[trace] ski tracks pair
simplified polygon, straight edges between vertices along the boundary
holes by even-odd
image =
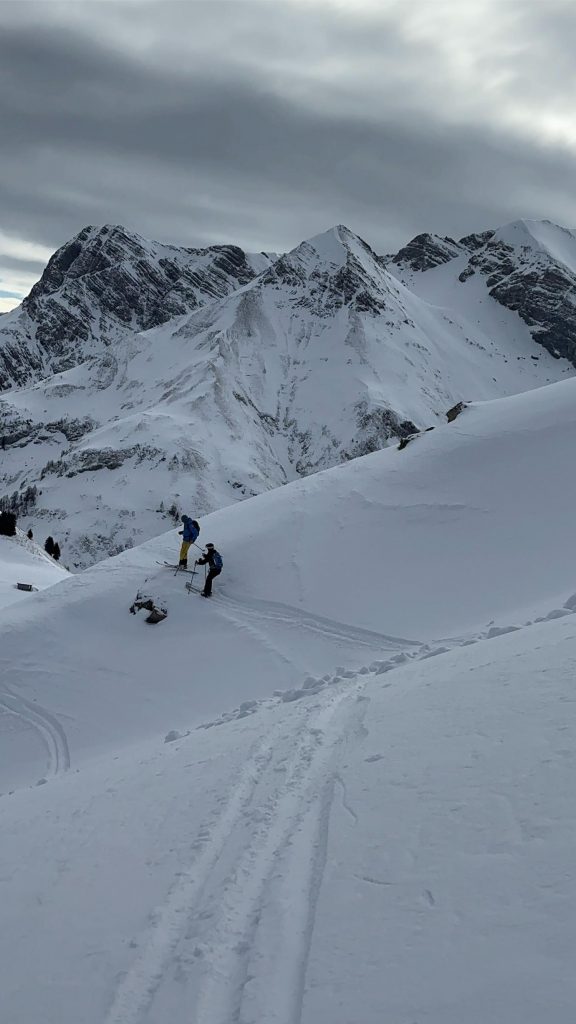
[[[218,820],[199,832],[202,848],[174,884],[162,906],[155,913],[136,960],[118,986],[105,1024],[141,1024],[154,1021],[155,1002],[161,1002],[164,986],[174,984],[174,974],[184,962],[191,970],[184,972],[186,1013],[181,1018],[195,1024],[230,1024],[235,1021],[274,1024],[299,1024],[315,910],[323,875],[339,749],[363,718],[366,706],[363,691],[366,683],[360,682],[351,688],[324,698],[315,712],[293,716],[274,727],[256,744]]]
[[[70,756],[67,738],[64,729],[56,717],[37,703],[29,701],[19,695],[3,691],[0,695],[0,707],[6,712],[30,726],[37,732],[46,750],[47,760],[47,775],[54,776],[70,768]]]

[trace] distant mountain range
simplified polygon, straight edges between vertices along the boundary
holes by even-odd
[[[456,401],[489,399],[520,392],[573,375],[576,362],[576,233],[546,222],[521,221],[458,240],[420,234],[392,258],[384,258],[348,229],[340,225],[284,254],[249,254],[234,246],[189,249],[150,242],[117,226],[87,227],[55,254],[22,306],[0,318],[0,495],[19,510],[21,525],[56,537],[69,567],[86,565],[165,530],[181,510],[198,515],[382,447],[419,429],[435,425]]]

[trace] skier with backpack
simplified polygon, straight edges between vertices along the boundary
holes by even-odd
[[[220,575],[223,567],[223,558],[211,542],[205,545],[206,550],[204,556],[197,560],[196,564],[201,565],[209,565],[209,570],[201,596],[208,598],[212,596],[212,585],[214,578]]]
[[[199,535],[200,529],[198,522],[186,515],[182,515],[181,520],[183,524],[183,530],[178,533],[183,537],[179,557],[179,567],[183,568],[187,568],[187,559],[189,547],[196,541]]]

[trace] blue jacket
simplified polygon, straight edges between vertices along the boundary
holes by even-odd
[[[199,529],[194,524],[191,518],[187,516],[182,516],[183,528],[183,541],[194,543],[199,535]]]

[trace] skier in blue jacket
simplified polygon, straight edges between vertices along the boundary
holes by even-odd
[[[181,520],[183,524],[183,530],[179,532],[183,539],[180,550],[179,561],[179,567],[187,568],[187,559],[189,547],[195,542],[199,535],[200,529],[198,522],[186,515],[182,515]]]

